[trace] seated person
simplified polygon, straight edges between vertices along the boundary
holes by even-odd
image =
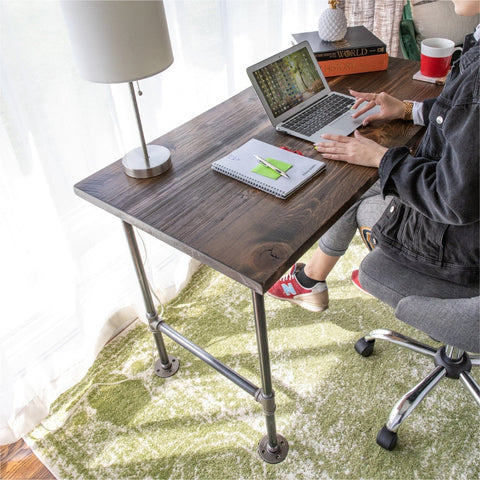
[[[468,297],[478,295],[479,285],[479,192],[480,47],[480,27],[475,33],[466,37],[462,55],[452,68],[439,98],[412,104],[405,103],[385,93],[350,92],[357,100],[353,108],[359,110],[352,116],[356,117],[379,104],[380,112],[365,118],[364,125],[375,120],[413,119],[418,124],[426,124],[426,132],[414,157],[407,147],[386,148],[356,132],[353,137],[334,135],[323,135],[328,142],[320,142],[315,146],[325,158],[378,168],[380,179],[321,239],[312,259],[305,265],[297,263],[267,292],[276,298],[298,304],[312,311],[321,311],[328,308],[328,292],[326,278],[340,257],[347,249],[359,221],[371,247],[377,247],[370,255],[385,260],[379,263],[388,269],[397,261],[414,271],[431,276],[433,282],[421,286],[404,283],[413,293],[443,297]],[[458,15],[473,15],[480,12],[480,1],[453,0]],[[390,304],[394,307],[399,298],[392,290]],[[374,225],[369,239],[368,229]]]

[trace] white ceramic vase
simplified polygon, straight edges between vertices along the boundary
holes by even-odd
[[[320,38],[324,41],[331,42],[338,41],[344,38],[347,31],[347,20],[343,11],[337,7],[339,0],[329,0],[330,8],[326,9],[321,15],[318,22],[318,33]]]

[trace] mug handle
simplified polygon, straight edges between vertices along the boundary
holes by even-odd
[[[455,52],[460,51],[460,56],[463,49],[462,47],[455,47],[453,50],[451,60],[451,62],[449,63],[453,64],[453,62],[459,58],[459,56],[455,56]]]

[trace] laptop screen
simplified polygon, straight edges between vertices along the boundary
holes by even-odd
[[[253,75],[272,113],[275,118],[294,107],[302,103],[316,94],[325,89],[325,85],[320,76],[318,70],[311,57],[306,46],[252,72]]]

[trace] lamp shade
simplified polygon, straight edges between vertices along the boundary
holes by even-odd
[[[152,76],[168,68],[173,63],[173,57],[163,2],[159,0],[146,1],[140,0],[129,1],[123,0],[63,0],[61,4],[68,30],[74,57],[81,76],[87,80],[100,83],[111,83],[130,82]]]

